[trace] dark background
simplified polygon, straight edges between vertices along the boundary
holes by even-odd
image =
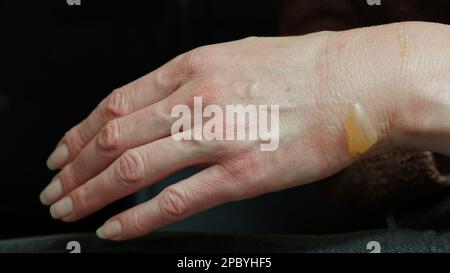
[[[47,170],[45,164],[47,157],[60,137],[89,113],[99,101],[115,88],[151,71],[182,52],[204,44],[236,39],[250,35],[272,35],[276,34],[280,5],[277,1],[258,3],[258,13],[248,14],[257,1],[153,1],[82,1],[82,6],[70,6],[64,1],[0,1],[1,60],[0,119],[1,128],[0,141],[0,194],[0,238],[74,231],[92,231],[109,216],[130,204],[131,200],[125,200],[101,213],[71,226],[51,219],[47,208],[39,204],[38,195],[54,174]]]
[[[183,52],[201,45],[237,39],[249,36],[273,36],[279,34],[282,2],[274,0],[267,1],[249,0],[242,1],[212,0],[93,1],[81,0],[81,6],[68,6],[65,0],[51,1],[32,1],[0,0],[0,81],[0,238],[5,238],[78,231],[93,231],[110,216],[130,206],[137,200],[141,201],[156,193],[166,185],[191,172],[184,172],[167,180],[135,198],[127,198],[90,217],[74,224],[65,224],[51,219],[47,208],[41,205],[38,198],[40,192],[50,181],[53,175],[45,166],[46,159],[64,133],[83,118],[112,90],[147,73]],[[324,199],[318,186],[310,185],[239,202],[224,205],[167,228],[171,230],[183,230],[225,232],[302,233],[316,233],[339,232],[384,226],[383,212],[344,208],[330,204]],[[374,23],[382,23],[381,18],[374,16],[373,22],[360,20],[365,8],[354,11],[357,17],[350,20],[353,27]],[[310,23],[321,18],[307,17],[308,21],[299,22],[306,26],[310,24],[312,30],[320,30],[325,25]],[[403,10],[396,14],[403,18],[409,14]],[[332,20],[331,25],[343,28],[338,22]],[[325,14],[330,6],[324,5]],[[330,3],[336,3],[340,1],[324,1]]]

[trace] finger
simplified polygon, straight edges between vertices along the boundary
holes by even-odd
[[[134,207],[110,219],[101,227],[97,231],[98,236],[105,239],[118,240],[128,239],[146,234],[157,229],[172,223],[179,221],[196,213],[229,201],[236,200],[239,195],[236,183],[230,183],[233,179],[229,174],[222,166],[217,164],[182,181],[168,187],[154,198],[144,203]]]
[[[47,161],[48,168],[52,170],[59,169],[69,162],[73,160],[107,122],[113,119],[127,115],[165,98],[178,88],[182,83],[186,81],[193,71],[188,68],[194,68],[191,55],[183,54],[172,60],[163,66],[152,72],[122,87],[115,90],[97,106],[95,110],[84,120],[69,131],[58,144],[56,148]]]
[[[66,221],[74,221],[86,216],[123,197],[138,191],[143,188],[149,186],[176,171],[194,164],[205,162],[210,155],[202,150],[202,145],[198,144],[194,144],[190,141],[176,141],[171,137],[167,137],[143,146],[132,149],[126,152],[103,172],[94,178],[77,188],[68,195],[53,205],[50,210],[54,218]]]
[[[125,151],[145,144],[170,135],[171,124],[170,113],[164,113],[160,105],[165,104],[165,99],[124,117],[109,121],[79,154],[73,161],[66,165],[52,181],[43,191],[40,198],[42,203],[46,205],[52,204],[73,190],[101,172]]]
[[[42,192],[40,196],[41,203],[45,205],[51,205],[70,192],[101,172],[115,160],[125,151],[145,144],[170,135],[171,131],[171,126],[175,120],[171,116],[172,105],[176,104],[180,101],[189,101],[190,91],[198,89],[198,83],[192,81],[185,84],[168,97],[156,103],[123,117],[108,121],[105,125],[94,138],[79,154],[74,160],[67,164]]]

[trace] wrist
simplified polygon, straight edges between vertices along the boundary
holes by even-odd
[[[394,146],[409,149],[429,150],[450,155],[450,111],[450,26],[432,23],[411,22],[402,24],[394,31],[399,35],[406,37],[403,43],[407,46],[399,61],[398,67],[395,73],[397,80],[392,84],[398,88],[394,125],[395,130],[392,136]]]
[[[399,70],[399,52],[398,45],[394,39],[395,35],[391,25],[363,28],[333,33],[328,40],[326,48],[326,59],[329,88],[332,94],[336,94],[341,107],[342,119],[344,126],[352,106],[358,103],[366,114],[366,121],[372,124],[378,140],[368,152],[373,153],[379,153],[392,149],[398,133],[398,113],[402,106],[402,101],[412,92],[404,93],[402,88],[403,82],[398,80]],[[349,143],[349,134],[346,129],[346,138]]]
[[[327,61],[333,69],[329,74],[330,82],[333,82],[333,93],[338,93],[343,100],[343,105],[361,103],[370,117],[377,132],[378,138],[377,143],[372,150],[378,152],[399,148],[431,150],[450,154],[450,145],[443,145],[450,141],[450,51],[447,47],[450,43],[450,31],[448,26],[439,24],[415,22],[406,22],[368,28],[357,29],[341,32],[336,32],[329,40],[327,47]]]

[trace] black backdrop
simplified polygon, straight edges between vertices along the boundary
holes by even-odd
[[[112,89],[128,82],[152,70],[182,52],[200,45],[230,40],[252,35],[276,35],[280,6],[279,1],[210,1],[206,0],[184,1],[153,0],[149,1],[124,1],[113,0],[103,1],[81,0],[81,6],[68,6],[65,0],[49,1],[32,1],[0,0],[0,7],[0,127],[0,238],[74,231],[92,231],[109,216],[129,203],[130,199],[123,200],[94,216],[75,224],[67,225],[51,219],[47,208],[39,204],[38,194],[54,175],[45,166],[46,158],[65,131],[85,117]]]

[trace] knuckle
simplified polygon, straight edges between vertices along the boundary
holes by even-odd
[[[174,150],[179,151],[180,154],[184,154],[188,153],[194,155],[198,158],[204,159],[213,158],[215,154],[214,148],[211,142],[214,141],[206,141],[199,138],[194,135],[198,134],[192,130],[188,131],[192,137],[188,137],[179,139],[173,143],[174,147],[173,146]]]
[[[219,171],[216,171],[221,179],[227,181],[225,188],[225,192],[229,194],[229,199],[234,201],[253,196],[255,192],[264,191],[260,193],[266,193],[266,186],[261,184],[261,166],[264,166],[264,158],[259,157],[251,152],[241,152],[241,153],[232,155],[225,160],[225,162],[218,164]]]
[[[144,234],[148,232],[148,229],[146,225],[145,226],[145,221],[142,219],[145,219],[145,216],[141,215],[142,214],[140,210],[135,209],[132,213],[131,216],[132,220],[131,218],[132,225],[136,231],[140,234]]]
[[[221,193],[224,200],[229,201],[236,201],[240,200],[245,196],[245,192],[243,191],[244,185],[240,182],[243,181],[232,172],[230,168],[220,164],[220,169],[216,173],[213,180],[217,182],[216,183],[220,184],[222,189]]]
[[[60,180],[60,182],[64,192],[69,192],[74,189],[78,187],[79,184],[83,182],[78,176],[78,172],[75,171],[75,167],[73,163],[70,163],[62,170],[58,176]]]
[[[161,195],[159,199],[159,206],[162,213],[167,216],[172,217],[180,217],[186,215],[188,212],[188,208],[189,208],[186,194],[180,189],[174,186],[169,186],[161,192]]]
[[[90,193],[86,187],[80,186],[75,192],[71,194],[71,196],[73,200],[74,206],[76,206],[76,211],[79,213],[86,210],[89,210],[91,206],[92,202],[91,194]]]
[[[193,137],[189,138],[183,138],[178,141],[175,145],[177,145],[177,150],[182,151],[188,147],[191,151],[201,151],[205,144],[205,143],[206,142],[199,138],[201,137],[195,137],[195,131],[194,133],[192,129],[192,133]]]
[[[88,143],[88,139],[85,135],[83,131],[78,126],[73,128],[66,134],[65,139],[66,144],[69,146],[69,151],[70,149],[71,153],[75,153],[75,154],[79,152],[85,147],[86,143]]]
[[[189,74],[197,74],[202,72],[206,69],[212,58],[210,50],[206,47],[200,47],[183,54],[181,60],[181,64],[180,62],[182,73]]]
[[[124,185],[138,183],[144,179],[145,171],[144,161],[141,155],[137,151],[133,150],[129,150],[122,155],[119,159],[117,165],[115,169],[115,176],[120,182],[126,184]]]
[[[255,41],[259,40],[259,37],[257,36],[249,36],[245,38],[242,40],[251,41]]]
[[[121,127],[118,120],[116,119],[117,120],[112,120],[108,121],[106,125],[102,128],[98,136],[98,141],[97,143],[99,148],[103,150],[117,150],[121,145],[121,140],[120,129]]]
[[[174,82],[177,75],[169,69],[158,69],[154,71],[153,70],[154,77],[155,91],[164,89],[164,87]],[[177,58],[181,59],[182,55],[181,55]],[[178,60],[174,60],[171,62],[175,62]]]
[[[105,100],[103,108],[101,112],[105,119],[107,120],[116,118],[121,117],[127,114],[127,108],[126,97],[124,93],[124,87],[120,87],[122,88],[115,89]]]
[[[155,103],[152,108],[147,109],[150,111],[149,114],[156,123],[161,125],[168,124],[172,120],[171,116],[171,112],[173,107],[170,103],[166,103],[161,101],[157,103]]]

